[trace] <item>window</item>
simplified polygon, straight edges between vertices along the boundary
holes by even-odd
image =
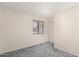
[[[36,34],[43,34],[44,32],[44,22],[42,21],[33,20],[33,33]]]
[[[43,21],[39,21],[39,34],[43,34],[44,32],[44,22]]]

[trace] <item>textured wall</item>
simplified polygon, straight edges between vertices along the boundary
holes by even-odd
[[[23,48],[26,47],[27,47],[41,43],[49,41],[47,39],[47,20],[45,18],[33,15],[32,15],[25,13],[19,12],[11,9],[1,8],[0,9],[0,53],[4,53],[10,51]],[[34,30],[32,30],[33,22],[32,23],[33,19],[38,20],[40,20],[41,22],[41,20],[45,22],[44,26],[46,26],[44,28],[45,32],[46,33],[42,34],[33,35],[32,31]]]

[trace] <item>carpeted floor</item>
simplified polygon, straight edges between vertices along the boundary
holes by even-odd
[[[25,48],[18,50],[10,52],[0,55],[0,57],[77,57],[66,52],[60,50],[56,48],[54,48],[54,45],[52,43],[48,42],[46,43],[45,43],[34,46],[26,48]]]

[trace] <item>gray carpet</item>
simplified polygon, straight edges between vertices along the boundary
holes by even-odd
[[[48,42],[46,43],[45,43],[34,46],[26,48],[25,48],[18,50],[10,52],[0,55],[0,57],[77,57],[66,52],[60,50],[56,48],[54,48],[54,45],[52,43]]]

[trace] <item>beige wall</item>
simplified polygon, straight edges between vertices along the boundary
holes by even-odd
[[[0,53],[3,53],[18,49],[19,49],[31,46],[42,43],[46,42],[48,41],[47,37],[48,39],[47,32],[47,20],[45,18],[33,15],[32,15],[25,13],[15,11],[10,9],[0,8]],[[33,35],[32,32],[32,28],[33,24],[32,26],[33,22],[32,21],[33,19],[38,20],[40,20],[45,22],[44,26],[46,27],[44,27],[45,33],[46,34],[41,34]]]
[[[58,14],[54,17],[54,39],[55,47],[56,47],[63,50],[68,52],[74,55],[79,56],[79,7],[73,7],[71,8],[66,10]],[[52,18],[52,20],[53,20],[53,19]]]
[[[54,25],[53,20],[48,20],[48,38],[49,42],[55,43],[54,42]]]

